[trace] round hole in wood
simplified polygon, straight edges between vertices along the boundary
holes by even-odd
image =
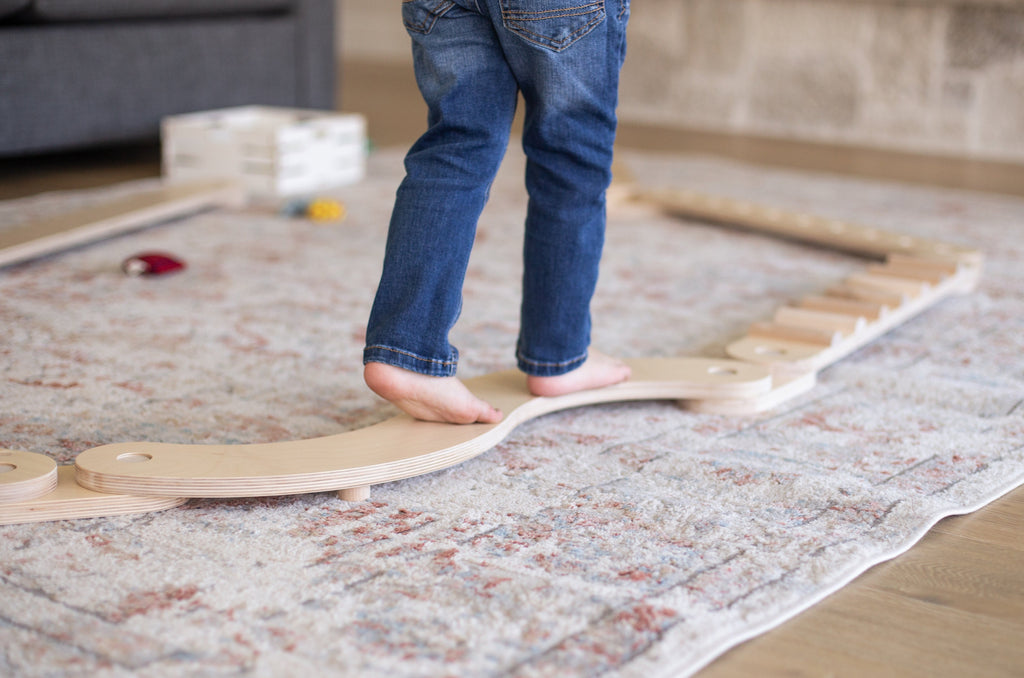
[[[0,463],[0,474],[9,472],[13,471],[17,468],[15,465],[6,463]]]
[[[151,455],[139,453],[124,453],[116,457],[116,461],[127,463],[140,463],[148,461],[152,459]]]
[[[735,375],[739,373],[735,368],[723,366],[712,366],[708,368],[708,373],[712,375],[721,376]]]

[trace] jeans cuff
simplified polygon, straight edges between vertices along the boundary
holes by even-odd
[[[517,352],[517,360],[518,368],[527,375],[544,377],[551,376],[559,376],[575,370],[579,367],[587,360],[588,355],[586,351],[580,356],[571,359],[566,361],[554,362],[537,361],[529,358],[521,352]]]
[[[365,347],[363,355],[363,364],[376,362],[394,366],[428,376],[445,377],[455,376],[459,356],[456,350],[448,360],[440,360],[424,357],[405,350],[387,346],[376,345]]]

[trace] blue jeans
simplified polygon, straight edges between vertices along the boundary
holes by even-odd
[[[619,74],[624,57],[629,0],[402,0],[403,19],[412,39],[416,80],[429,109],[428,129],[405,156],[406,175],[398,190],[390,224],[382,275],[368,324],[364,362],[381,362],[432,376],[454,376],[459,354],[447,338],[460,313],[464,279],[479,217],[508,144],[519,91],[525,103],[523,146],[527,160],[525,181],[529,199],[524,238],[524,269],[517,366],[529,375],[552,376],[568,372],[585,362],[590,341],[590,303],[597,280],[605,229],[605,192],[610,182]]]

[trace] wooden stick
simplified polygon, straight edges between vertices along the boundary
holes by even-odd
[[[982,255],[978,250],[931,239],[890,232],[842,220],[826,218],[805,213],[791,211],[693,191],[668,189],[656,190],[639,190],[634,188],[631,194],[634,200],[656,206],[668,213],[726,224],[872,257],[885,258],[895,253],[915,257],[980,265]]]
[[[184,184],[167,184],[155,189],[112,200],[100,205],[81,209],[55,217],[0,231],[0,267],[35,258],[69,248],[210,208],[242,205],[243,192],[236,184],[219,181]]]

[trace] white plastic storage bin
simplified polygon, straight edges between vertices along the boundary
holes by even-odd
[[[334,187],[358,182],[364,177],[366,161],[366,122],[362,115],[274,107],[248,106],[166,117],[162,122],[162,154],[164,175],[171,183],[220,178],[237,180],[252,197],[283,197],[310,194]]]

